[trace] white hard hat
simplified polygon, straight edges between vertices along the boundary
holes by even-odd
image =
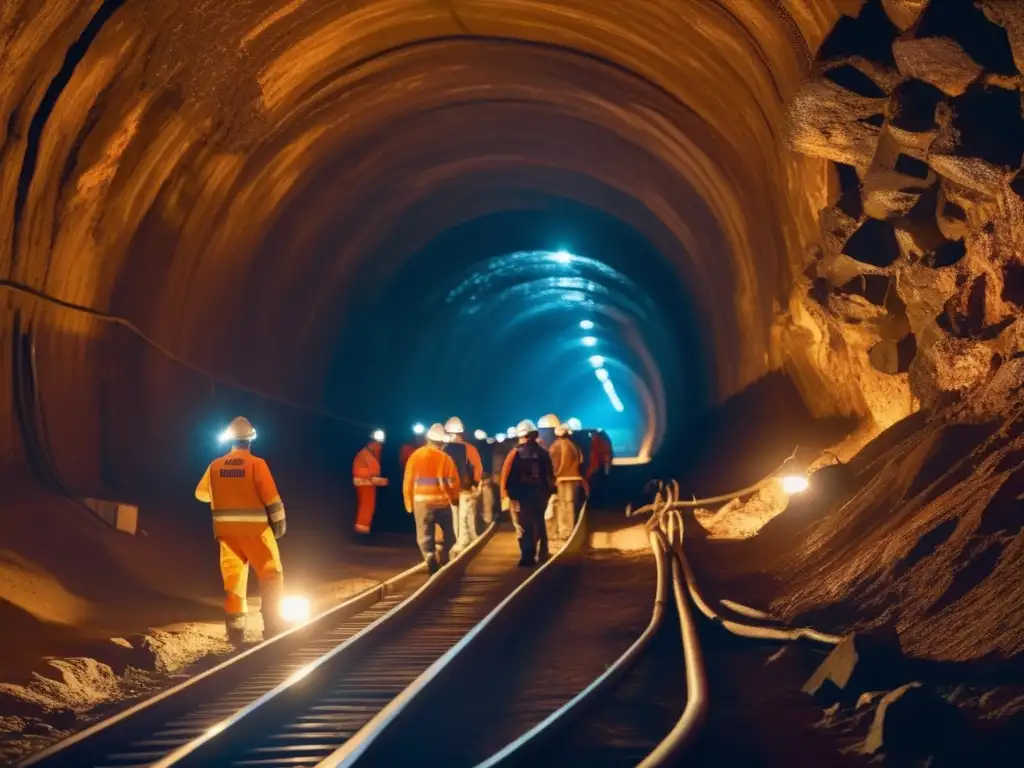
[[[557,436],[567,436],[571,431],[568,424],[564,423],[554,428],[554,434]]]
[[[566,423],[571,431],[577,431],[582,429],[582,422],[577,417],[573,417],[568,419]]]
[[[445,442],[447,438],[447,434],[443,425],[439,423],[436,423],[431,426],[427,432],[426,437],[427,440],[432,442],[441,443]]]
[[[527,436],[528,434],[537,432],[538,431],[537,427],[531,420],[527,419],[520,422],[517,427],[517,436],[521,438]]]
[[[464,425],[458,417],[452,417],[445,423],[444,427],[445,431],[451,434],[462,434],[464,431]]]
[[[517,436],[517,427],[509,427],[505,434],[509,438],[513,438]]]
[[[230,441],[249,440],[254,440],[256,437],[256,432],[254,428],[247,418],[240,416],[234,418],[220,436],[222,442]]]
[[[558,427],[561,423],[557,415],[549,413],[541,418],[538,423],[539,428],[553,428]]]

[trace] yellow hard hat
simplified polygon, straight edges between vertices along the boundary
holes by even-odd
[[[443,425],[439,423],[434,423],[427,432],[426,439],[429,441],[437,443],[441,443],[445,442],[447,438],[447,434]]]
[[[246,440],[250,441],[256,439],[256,432],[254,428],[247,418],[240,416],[234,418],[220,436],[221,442]]]
[[[517,436],[521,438],[526,436],[531,433],[535,433],[538,431],[538,427],[531,420],[527,419],[520,422],[517,427]]]
[[[539,428],[554,428],[559,426],[561,422],[557,415],[549,413],[541,418],[538,423]]]
[[[464,431],[464,425],[458,417],[451,417],[444,426],[445,431],[451,434],[462,434]]]

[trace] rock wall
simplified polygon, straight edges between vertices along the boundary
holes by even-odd
[[[935,407],[986,380],[1003,362],[1023,352],[1024,328],[1019,316],[1024,297],[1024,76],[1024,5],[1014,0],[872,0],[841,19],[818,51],[813,75],[790,105],[790,142],[799,152],[830,161],[829,205],[820,214],[820,238],[807,257],[802,281],[792,295],[778,331],[792,351],[803,338],[807,352],[786,361],[794,376],[806,386],[823,383],[862,401],[882,429],[921,407]]]

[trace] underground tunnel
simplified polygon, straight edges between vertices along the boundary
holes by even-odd
[[[352,458],[376,428],[387,432],[377,526],[412,547],[412,526],[402,507],[398,451],[413,429],[455,416],[491,437],[550,411],[608,433],[631,501],[650,477],[678,477],[694,496],[730,491],[771,472],[796,445],[823,488],[796,504],[762,496],[701,518],[722,585],[749,583],[738,562],[775,574],[764,599],[783,617],[831,617],[845,628],[892,620],[907,652],[959,661],[1023,651],[1024,619],[1014,608],[1024,553],[1005,490],[1020,470],[1021,278],[1024,260],[1024,13],[1013,0],[723,0],[632,2],[465,0],[238,0],[7,0],[0,12],[0,312],[0,437],[5,529],[0,536],[0,619],[26,638],[4,649],[3,680],[22,687],[41,656],[88,656],[114,634],[190,663],[220,646],[195,628],[182,651],[151,627],[219,619],[219,579],[208,514],[191,496],[204,467],[222,451],[216,435],[238,413],[257,425],[256,452],[272,466],[291,521],[281,557],[295,557],[298,584],[350,591],[416,562],[414,548],[352,548]],[[111,502],[138,510],[127,531],[110,524]],[[950,519],[961,521],[936,548],[914,547]],[[23,712],[87,707],[72,697]],[[965,625],[1002,628],[979,640]],[[325,575],[340,556],[349,570]]]

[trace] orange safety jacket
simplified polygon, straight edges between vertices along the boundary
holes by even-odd
[[[285,520],[285,510],[267,463],[244,448],[233,448],[229,453],[213,461],[206,470],[195,491],[195,497],[200,501],[210,503],[215,536],[219,538],[261,536],[270,523],[278,523]]]
[[[556,439],[549,451],[552,462],[556,480],[582,480],[581,467],[583,460],[582,454],[578,447],[567,438],[563,437]]]
[[[501,498],[509,498],[507,492],[507,483],[513,461],[517,453],[518,446],[524,443],[525,439],[521,439],[516,444],[512,445],[510,450],[504,460],[502,465],[499,484]]]
[[[379,459],[368,447],[364,447],[357,453],[352,465],[353,485],[358,486],[370,486],[381,485],[381,465]]]
[[[433,508],[441,508],[458,503],[461,486],[458,471],[453,460],[439,448],[432,445],[417,448],[407,462],[403,480],[403,493],[406,510],[411,511],[417,502]]]

